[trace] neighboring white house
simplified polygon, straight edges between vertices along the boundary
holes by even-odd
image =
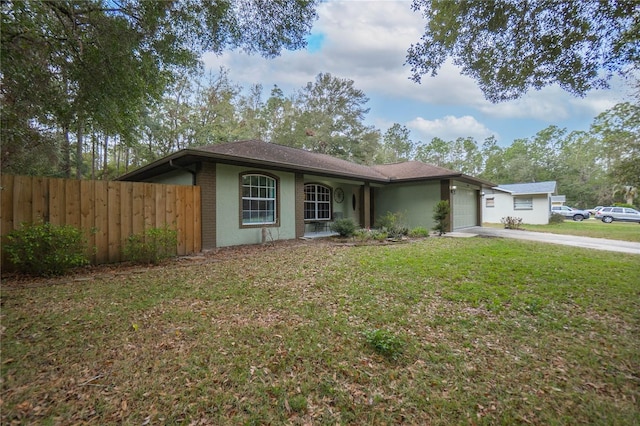
[[[511,184],[500,185],[489,190],[485,190],[483,202],[483,221],[489,223],[501,223],[501,219],[509,216],[514,217],[522,218],[524,224],[548,224],[551,210],[552,200],[556,202],[560,201],[555,197],[556,189],[556,181],[548,181],[542,182]]]

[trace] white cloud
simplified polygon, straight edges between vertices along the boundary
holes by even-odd
[[[412,120],[406,126],[413,130],[423,142],[430,142],[435,136],[447,141],[456,139],[459,137],[473,137],[477,141],[481,141],[492,135],[497,136],[497,133],[491,130],[471,116],[467,115],[459,117],[449,115],[444,117],[433,120],[429,120],[419,117]]]
[[[519,118],[532,119],[551,124],[566,120],[580,118],[589,120],[618,103],[624,101],[625,95],[629,88],[622,79],[617,77],[612,80],[611,89],[605,90],[592,90],[583,97],[577,97],[570,94],[556,85],[547,86],[539,90],[532,90],[525,94],[521,98],[511,101],[494,104],[488,102],[480,103],[475,107],[483,113],[492,117],[506,119]]]
[[[320,17],[314,26],[313,33],[324,35],[323,47],[317,52],[312,53],[305,51],[285,52],[279,57],[269,60],[256,56],[249,56],[240,52],[226,52],[221,56],[205,55],[203,59],[208,70],[224,66],[232,71],[232,79],[243,85],[248,86],[260,80],[267,88],[276,83],[286,92],[300,88],[321,72],[328,72],[337,77],[353,80],[356,86],[370,96],[378,95],[396,99],[408,99],[417,101],[451,105],[468,103],[474,99],[482,100],[482,95],[473,80],[460,74],[458,69],[450,63],[445,63],[435,78],[424,78],[421,85],[409,80],[410,69],[403,65],[406,59],[406,51],[412,43],[418,42],[423,31],[424,21],[420,15],[411,11],[410,3],[406,1],[358,1],[354,2],[332,1],[319,5],[318,12]]]
[[[386,116],[372,108],[368,120],[377,124],[389,121],[420,124],[415,111],[440,110],[435,116],[451,115],[456,125],[466,125],[461,136],[473,136],[479,139],[495,133],[472,117],[480,117],[503,135],[506,141],[531,135],[532,126],[540,130],[548,125],[571,126],[588,124],[596,115],[621,101],[616,94],[621,91],[618,83],[610,90],[593,92],[582,98],[576,98],[554,85],[538,91],[531,91],[518,100],[493,104],[486,100],[473,79],[460,74],[460,69],[447,60],[435,77],[424,76],[421,85],[409,80],[410,68],[404,65],[407,50],[411,44],[419,42],[425,23],[421,15],[412,11],[409,1],[353,1],[333,0],[319,4],[317,20],[311,32],[322,36],[323,43],[317,51],[283,52],[279,57],[269,60],[236,52],[226,52],[221,56],[205,55],[203,59],[207,68],[216,70],[221,66],[229,68],[231,80],[247,88],[256,83],[263,84],[265,98],[276,84],[288,95],[301,88],[323,71],[340,78],[349,79],[372,100],[372,104],[385,106]],[[422,119],[427,123],[445,122],[447,117],[431,121]],[[524,121],[529,124],[524,135]],[[390,107],[396,113],[389,116]],[[452,132],[445,127],[442,132]]]

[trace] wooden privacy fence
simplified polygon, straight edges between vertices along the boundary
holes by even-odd
[[[1,202],[0,235],[4,236],[24,223],[48,222],[59,225],[69,224],[82,229],[92,250],[92,262],[97,264],[123,261],[122,250],[128,237],[150,228],[167,226],[177,231],[177,254],[183,255],[201,251],[201,187],[129,182],[77,180],[38,177],[1,175]]]

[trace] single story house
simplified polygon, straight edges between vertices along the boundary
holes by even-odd
[[[500,185],[485,191],[482,210],[484,221],[488,223],[501,223],[501,219],[509,216],[523,218],[523,223],[532,224],[548,224],[552,203],[561,200],[556,197],[556,181],[541,182],[509,184]]]
[[[421,226],[431,229],[435,224],[432,217],[435,205],[441,200],[449,200],[451,204],[450,230],[481,225],[481,190],[493,184],[461,173],[415,161],[383,165],[365,166],[322,154],[256,140],[248,140],[224,144],[183,149],[122,176],[118,180],[176,184],[197,185],[201,187],[202,241],[203,249],[263,242],[266,233],[272,239],[294,239],[319,230],[326,230],[332,221],[342,218],[349,218],[362,228],[373,227],[377,218],[389,212],[402,212],[410,228]]]

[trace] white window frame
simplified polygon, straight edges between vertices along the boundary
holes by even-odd
[[[513,200],[514,210],[532,210],[533,208],[533,198],[531,197],[514,197]]]
[[[278,202],[277,198],[278,190],[278,178],[260,173],[245,173],[240,176],[240,188],[241,192],[240,219],[241,226],[246,227],[270,225],[277,225],[278,219]]]
[[[331,221],[332,203],[332,189],[326,185],[311,183],[304,185],[304,192],[305,196],[304,203],[304,221]],[[320,213],[324,213],[326,211],[327,217],[321,217]],[[307,215],[309,212],[313,213],[312,217]],[[327,208],[325,209],[320,209],[321,205]],[[320,188],[323,191],[319,191]]]

